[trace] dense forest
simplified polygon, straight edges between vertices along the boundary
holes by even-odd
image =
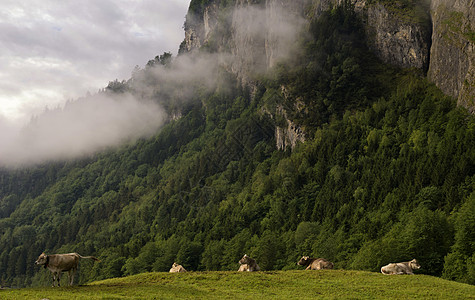
[[[219,69],[219,80],[212,90],[195,81],[191,99],[180,101],[181,91],[168,92],[166,78],[155,79],[151,74],[158,68],[173,68],[174,60],[168,53],[158,56],[126,81],[113,81],[100,93],[143,93],[143,86],[134,83],[140,80],[153,90],[145,96],[158,101],[169,111],[180,111],[180,117],[172,119],[153,136],[75,160],[45,163],[27,168],[0,169],[0,286],[45,286],[50,274],[32,264],[42,251],[49,253],[77,252],[83,255],[94,255],[101,259],[100,263],[81,262],[79,283],[152,271],[168,271],[175,260],[189,270],[238,270],[238,259],[245,253],[255,258],[263,270],[297,269],[296,261],[303,255],[324,257],[334,262],[336,268],[378,271],[383,264],[416,258],[422,266],[419,272],[475,285],[475,119],[467,110],[456,106],[455,100],[444,95],[417,70],[404,70],[383,64],[367,49],[363,30],[352,8],[347,4],[333,8],[311,22],[299,43],[299,50],[290,61],[278,64],[269,73],[260,76],[252,92],[225,68]],[[305,131],[306,141],[282,150],[276,148],[275,131],[288,117]],[[272,113],[284,107],[286,114]],[[197,8],[203,1],[192,1]]]

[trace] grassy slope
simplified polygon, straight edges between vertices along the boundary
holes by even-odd
[[[147,273],[127,277],[104,280],[81,286],[54,288],[49,287],[12,290],[0,290],[0,299],[133,299],[170,299],[182,298],[221,299],[225,298],[236,299],[272,298],[277,299],[312,299],[316,297],[323,298],[386,299],[475,299],[475,286],[463,284],[425,275],[405,276],[387,276],[377,273],[358,271],[328,270],[320,271],[300,271],[277,271],[252,273],[222,272],[157,273]]]

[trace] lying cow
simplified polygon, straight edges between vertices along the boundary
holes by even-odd
[[[308,256],[304,256],[297,262],[297,266],[298,265],[306,266],[306,270],[312,270],[329,269],[333,269],[334,266],[333,263],[323,258],[311,258]]]
[[[241,259],[239,262],[241,265],[238,271],[246,271],[250,272],[255,271],[260,271],[260,267],[258,265],[255,260],[245,254]]]
[[[68,279],[70,285],[74,285],[73,284],[74,277],[78,267],[79,259],[92,259],[96,261],[100,261],[96,257],[92,256],[82,256],[77,253],[57,254],[47,255],[43,252],[38,258],[35,262],[36,265],[44,265],[45,270],[47,268],[52,272],[53,278],[53,288],[55,285],[55,281],[57,281],[57,286],[60,287],[60,278],[62,272],[68,271]]]
[[[180,265],[175,262],[174,262],[171,269],[169,271],[170,273],[179,272],[186,272],[186,269],[184,267]]]
[[[408,262],[395,263],[391,263],[381,268],[381,273],[387,275],[404,275],[402,274],[414,275],[413,270],[414,269],[420,269],[421,266],[419,264],[416,259],[414,259]]]

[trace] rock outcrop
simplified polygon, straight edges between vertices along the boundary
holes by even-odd
[[[304,21],[303,16],[305,0],[283,1],[274,0],[256,1],[265,3],[256,5],[253,0],[236,0],[232,5],[225,1],[215,0],[208,4],[199,15],[188,13],[185,25],[185,39],[180,48],[180,52],[191,52],[206,46],[214,51],[231,56],[226,60],[230,65],[232,71],[240,77],[248,78],[250,73],[263,72],[274,65],[278,60],[287,55],[290,47],[295,41],[297,37],[297,32]]]
[[[212,34],[215,30],[218,22],[219,6],[219,1],[211,1],[209,5],[205,7],[203,12],[198,13],[194,12],[189,12],[186,17],[185,26],[184,24],[185,34],[185,38],[183,42],[180,47],[180,53],[195,51],[208,43]]]
[[[276,126],[275,131],[276,147],[280,150],[286,150],[287,148],[294,149],[298,142],[305,142],[306,138],[305,133],[302,128],[287,118],[286,117],[287,126],[285,127]]]
[[[433,28],[430,66],[429,67],[428,78],[433,82],[446,94],[450,95],[458,100],[458,104],[467,108],[474,113],[475,109],[475,0],[432,0],[431,5],[431,12]]]
[[[430,23],[428,19],[417,20],[402,18],[397,11],[392,10],[379,3],[370,6],[366,8],[366,29],[368,40],[368,45],[379,58],[384,62],[404,68],[414,68],[427,71],[429,64],[429,56],[431,40]]]
[[[416,6],[420,10],[418,15],[413,14],[414,7],[404,9],[389,5],[383,1],[352,0],[351,3],[365,26],[368,46],[383,62],[405,68],[414,68],[426,71],[429,65],[429,56],[431,41],[431,36],[429,12],[421,13],[422,6]],[[316,0],[312,1],[311,16],[317,18],[321,15],[322,12],[329,9],[334,5],[341,5],[345,0]]]

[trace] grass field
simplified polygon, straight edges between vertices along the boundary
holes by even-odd
[[[422,275],[387,276],[377,273],[357,271],[329,270],[313,271],[278,271],[249,273],[227,272],[152,273],[147,273],[121,278],[117,278],[94,282],[87,285],[55,288],[50,287],[4,290],[0,290],[0,299],[145,299],[313,299],[317,298],[324,299],[475,299],[475,286],[449,281],[434,277]]]

